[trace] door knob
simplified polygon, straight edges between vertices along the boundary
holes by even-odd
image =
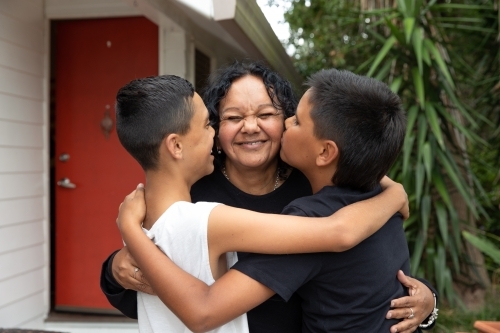
[[[59,160],[62,162],[66,162],[70,159],[70,155],[67,153],[63,153],[59,156]]]
[[[64,178],[63,178],[57,182],[57,185],[64,188],[72,189],[76,188],[76,185],[73,183],[71,183],[70,179],[66,177]]]

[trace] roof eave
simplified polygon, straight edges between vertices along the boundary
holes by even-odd
[[[247,52],[250,57],[256,58],[265,59],[271,67],[286,78],[298,89],[302,83],[302,79],[294,67],[292,61],[274,32],[255,0],[213,0],[214,12],[214,20],[220,24],[241,46]],[[228,6],[233,6],[235,7],[228,10]]]

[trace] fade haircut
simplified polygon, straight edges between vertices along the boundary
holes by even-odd
[[[194,94],[194,88],[189,82],[182,78],[172,75],[162,75],[136,79],[122,87],[118,92],[116,98],[116,123],[118,138],[123,146],[139,163],[145,171],[158,169],[159,148],[163,139],[171,133],[184,134],[188,132],[194,112],[192,101]]]
[[[406,117],[402,107],[400,98],[390,90],[386,84],[374,79],[334,69],[320,71],[310,77],[306,83],[310,88],[311,117],[314,124],[314,134],[317,138],[331,140],[337,144],[339,151],[338,167],[332,179],[334,185],[367,191],[373,189],[387,172],[395,161],[403,145],[406,127]]]
[[[272,102],[274,107],[278,110],[282,111],[285,119],[294,115],[298,102],[297,98],[289,81],[288,81],[272,70],[260,62],[240,61],[235,61],[233,63],[221,68],[210,76],[208,84],[203,93],[203,100],[208,110],[211,124],[214,129],[217,136],[219,130],[220,122],[219,108],[221,102],[226,96],[234,81],[246,76],[254,76],[261,79]],[[217,162],[221,163],[225,157],[225,153],[218,154],[215,150],[215,145],[213,154]]]

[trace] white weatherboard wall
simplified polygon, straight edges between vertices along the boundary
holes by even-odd
[[[48,241],[47,187],[46,178],[47,173],[46,102],[46,86],[44,69],[46,58],[43,9],[44,0],[0,0],[0,327],[9,327],[42,328],[44,318],[48,312],[49,298],[48,264],[49,260]]]

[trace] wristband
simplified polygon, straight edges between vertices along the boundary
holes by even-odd
[[[428,320],[426,323],[422,323],[418,326],[421,328],[427,328],[434,323],[437,318],[438,318],[438,315],[437,300],[436,296],[433,292],[434,300],[434,308],[430,315],[429,315]]]

